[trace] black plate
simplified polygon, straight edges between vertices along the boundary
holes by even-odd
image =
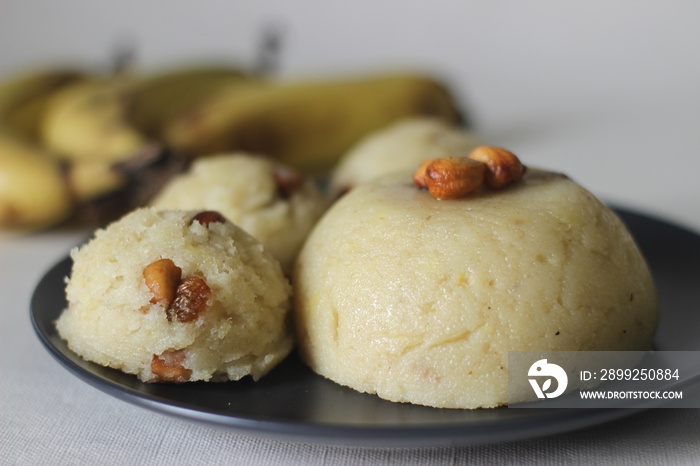
[[[85,361],[71,351],[57,333],[54,323],[65,306],[64,279],[70,272],[71,260],[67,258],[50,269],[37,286],[31,301],[31,317],[36,332],[50,353],[66,368],[83,380],[111,395],[143,407],[193,420],[235,429],[242,432],[304,442],[372,446],[418,446],[463,445],[529,438],[581,428],[632,414],[633,409],[512,409],[460,410],[438,409],[390,402],[340,386],[313,373],[293,354],[259,382],[247,380],[226,383],[144,384],[135,377]],[[700,298],[700,236],[678,227],[640,214],[618,209],[618,213],[632,232],[650,264],[658,289],[661,317],[654,344],[657,350],[698,351],[700,347],[697,331],[700,326],[700,314],[694,310]]]

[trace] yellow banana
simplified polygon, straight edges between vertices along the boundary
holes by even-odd
[[[145,145],[135,156],[112,165],[97,161],[90,162],[80,161],[71,162],[67,167],[67,180],[76,202],[76,220],[84,224],[100,226],[117,218],[132,209],[147,204],[150,200],[171,177],[182,170],[184,160],[173,153],[164,149],[158,144]]]
[[[0,229],[32,230],[50,227],[69,218],[76,218],[93,224],[108,220],[130,208],[144,204],[171,175],[180,169],[181,161],[159,145],[150,143],[126,120],[132,83],[128,78],[100,78],[82,73],[57,71],[31,74],[0,83]]]
[[[146,134],[159,139],[162,135],[162,129],[188,109],[200,101],[226,88],[255,79],[252,75],[234,66],[218,65],[195,67],[180,67],[162,71],[140,79],[135,83],[133,93],[133,105],[129,120],[138,128]]]
[[[27,72],[8,78],[0,83],[0,124],[8,133],[25,140],[34,142],[38,140],[40,123],[49,96],[59,89],[86,78],[85,72],[67,69],[50,69]]]
[[[145,204],[172,176],[183,168],[182,159],[156,145],[144,146],[141,151],[130,159],[116,163],[97,161],[64,161],[4,132],[0,132],[0,229],[32,230],[50,227],[70,218],[74,217],[94,225],[99,225],[135,207]]]
[[[87,73],[61,69],[27,73],[0,83],[0,228],[35,229],[51,226],[70,217],[79,205],[85,204],[123,187],[127,181],[125,175],[106,163],[97,161],[77,162],[61,161],[40,145],[41,124],[49,103],[54,95],[69,87],[88,80]]]
[[[0,228],[27,229],[41,228],[55,224],[69,217],[73,210],[74,200],[65,179],[64,171],[59,162],[26,143],[4,133],[0,133]]]
[[[74,198],[76,204],[86,203],[99,198],[118,191],[125,186],[127,182],[127,175],[112,165],[101,161],[78,161],[69,164],[65,164],[66,170],[66,181]]]
[[[127,119],[131,100],[131,83],[127,80],[115,78],[85,80],[65,87],[55,92],[48,101],[41,128],[42,142],[49,151],[66,160],[81,161],[100,161],[112,163],[128,159],[140,150],[147,142],[145,136],[132,125]]]
[[[454,122],[460,118],[455,100],[444,86],[433,79],[413,74],[385,75],[356,79],[277,83],[250,83],[220,92],[186,112],[165,130],[164,139],[169,146],[195,157],[230,150],[244,150],[273,156],[305,172],[320,173],[329,170],[349,147],[366,134],[402,118],[419,115],[428,115]]]

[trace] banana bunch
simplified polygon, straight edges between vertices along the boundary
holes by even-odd
[[[274,157],[289,165],[311,174],[326,174],[348,148],[365,135],[405,117],[430,115],[453,123],[461,121],[456,102],[442,83],[418,74],[386,74],[357,78],[292,81],[273,80],[228,64],[207,66],[184,66],[142,76],[127,71],[107,76],[81,70],[50,70],[26,75],[0,84],[0,228],[36,229],[51,226],[77,214],[93,214],[109,207],[111,214],[93,219],[100,222],[148,201],[170,177],[182,169],[189,159],[238,150]]]
[[[37,142],[40,138],[42,116],[45,112],[49,96],[61,89],[85,78],[85,74],[78,70],[42,70],[24,74],[7,80],[0,84],[0,227],[11,228],[36,228],[50,225],[67,218],[72,210],[72,195],[65,179],[67,170],[59,161],[54,159]]]
[[[386,126],[400,119],[415,116],[431,116],[455,123],[460,122],[461,117],[454,99],[442,84],[428,77],[408,73],[404,74],[385,74],[360,78],[316,80],[292,82],[274,82],[252,81],[223,89],[182,113],[162,129],[162,139],[172,148],[193,157],[234,150],[242,150],[274,157],[307,173],[318,174],[327,173],[349,147],[370,132]]]
[[[82,215],[82,219],[97,222],[119,213],[118,206],[141,201],[137,187],[145,193],[154,190],[142,178],[147,172],[157,180],[160,174],[146,168],[170,168],[164,161],[169,155],[134,128],[127,120],[129,84],[120,79],[78,71],[42,70],[10,79],[0,84],[0,228],[31,230],[52,226],[77,214],[89,213],[91,218]],[[103,212],[108,205],[110,212]],[[109,197],[109,203],[101,202]]]

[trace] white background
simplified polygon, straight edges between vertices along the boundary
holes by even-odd
[[[700,33],[700,3],[692,1],[640,1],[626,0],[583,2],[540,1],[383,1],[326,2],[309,0],[277,1],[97,1],[81,0],[41,1],[3,0],[0,4],[0,76],[40,64],[73,62],[93,66],[108,66],[115,49],[127,43],[135,46],[138,67],[147,70],[161,65],[228,57],[250,67],[263,29],[273,24],[285,31],[280,73],[283,78],[371,72],[397,68],[416,68],[446,79],[465,104],[484,140],[512,148],[526,163],[564,171],[601,197],[700,229],[700,214],[697,191],[693,191],[699,167],[700,123]]]

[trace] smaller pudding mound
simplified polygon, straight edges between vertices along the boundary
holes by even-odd
[[[290,288],[277,260],[267,253],[259,242],[216,212],[159,211],[149,207],[134,211],[106,228],[97,231],[93,239],[83,246],[72,251],[73,267],[66,289],[68,305],[57,321],[58,332],[71,349],[86,360],[136,375],[143,381],[157,382],[219,381],[236,380],[248,375],[257,381],[290,353],[293,342],[289,326]]]
[[[650,350],[657,321],[657,303],[651,274],[631,235],[613,212],[582,187],[565,176],[532,168],[518,181],[496,190],[467,175],[474,165],[482,178],[486,168],[473,161],[442,159],[426,167],[430,183],[448,180],[435,193],[418,187],[411,171],[388,175],[354,188],[330,209],[312,232],[297,261],[294,277],[294,313],[300,356],[314,371],[338,383],[388,400],[445,408],[486,408],[534,398],[528,385],[519,393],[508,394],[508,352],[513,351],[601,351]],[[479,151],[471,156],[489,153],[505,157],[503,151]],[[465,197],[446,198],[464,188]]]
[[[286,272],[290,271],[297,255],[310,230],[326,209],[326,201],[312,180],[275,161],[259,156],[242,153],[231,153],[212,156],[196,160],[189,171],[171,180],[150,204],[154,207],[162,209],[199,210],[215,210],[259,240],[271,254],[277,258]]]
[[[423,160],[454,156],[466,156],[479,145],[476,137],[463,129],[438,119],[424,117],[406,119],[370,134],[359,142],[345,154],[333,171],[330,186],[330,197],[334,199],[358,185],[384,175],[407,169],[415,169]]]

